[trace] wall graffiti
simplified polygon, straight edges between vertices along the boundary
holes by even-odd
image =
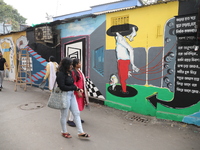
[[[14,56],[15,58],[15,52],[14,43],[12,37],[7,37],[0,39],[0,49],[2,52],[2,53],[6,59],[10,69],[9,68],[9,72],[7,76],[10,80],[14,80],[15,78],[15,72],[16,66],[15,68],[15,64],[14,60],[15,62]]]
[[[135,90],[135,94],[129,97],[126,96],[117,91],[119,86],[122,92],[122,85],[118,67],[116,67],[117,73],[113,69],[108,78],[109,82],[106,84],[107,94],[106,99],[125,105],[132,106],[131,108],[108,102],[105,103],[106,105],[120,109],[131,111],[142,114],[155,116],[159,118],[179,121],[197,124],[200,125],[198,120],[200,120],[199,116],[200,96],[199,88],[200,84],[199,73],[199,49],[196,37],[197,31],[196,14],[188,15],[174,17],[166,18],[165,23],[163,20],[163,25],[159,25],[157,26],[156,37],[152,44],[151,46],[149,36],[153,34],[152,32],[145,37],[144,28],[143,23],[129,17],[129,23],[131,21],[138,26],[139,29],[134,39],[134,42],[129,42],[130,47],[134,53],[133,57],[135,66],[137,65],[138,71],[133,72],[130,63],[127,66],[123,65],[123,67],[128,68],[129,72],[132,76],[125,80],[126,87],[130,87]],[[108,52],[109,57],[116,52],[117,44],[117,38],[116,41],[112,41],[114,45],[112,51]],[[155,19],[154,22],[148,24],[146,32],[150,32],[155,25]],[[109,36],[108,31],[115,31],[116,27],[109,26],[106,34]],[[118,62],[111,62],[110,66],[118,66]],[[155,42],[160,38],[162,38],[163,43],[159,44]],[[126,55],[125,51],[120,51],[120,56]],[[125,29],[128,31],[126,27],[122,28],[118,26],[118,30]],[[163,26],[163,35],[159,30]],[[107,20],[113,16],[110,14]],[[146,43],[150,45],[146,47]],[[118,16],[123,16],[123,12],[122,14]],[[107,39],[111,40],[108,36]],[[143,45],[140,44],[144,41]],[[126,74],[126,71],[122,72]],[[119,79],[118,83],[116,79]],[[116,53],[116,57],[118,57]]]
[[[173,87],[175,88],[175,92],[173,100],[169,101],[164,101],[154,98],[148,98],[148,99],[154,106],[158,103],[159,103],[168,107],[177,108],[186,108],[196,104],[200,101],[199,94],[200,94],[199,89],[200,82],[199,73],[199,67],[198,62],[200,62],[200,59],[198,58],[199,54],[198,50],[195,49],[196,39],[194,35],[191,34],[196,34],[197,30],[195,29],[196,23],[196,16],[186,16],[184,17],[177,17],[176,20],[176,25],[175,23],[176,28],[174,31],[178,37],[177,49],[176,62],[176,70],[172,69],[171,68],[171,72],[177,71],[175,73],[175,86],[172,86],[172,84],[168,77],[168,82],[171,83],[170,87],[168,88]],[[173,56],[174,58],[174,54],[173,52],[169,54]],[[172,59],[173,58],[168,58],[168,60]],[[164,80],[165,80],[166,83],[166,77]],[[170,72],[167,74],[171,74]],[[167,69],[170,70],[170,68]]]
[[[0,43],[0,48],[6,58],[9,62],[11,67],[10,73],[10,77],[14,79],[15,67],[15,62],[12,61],[19,49],[27,48],[32,60],[32,73],[31,80],[36,84],[40,83],[46,72],[45,67],[47,63],[47,59],[51,55],[55,56],[60,59],[67,56],[81,59],[83,71],[87,78],[87,84],[89,95],[93,98],[101,99],[104,104],[111,107],[127,111],[132,111],[141,114],[155,116],[158,118],[179,121],[200,125],[200,92],[199,88],[200,84],[199,57],[199,42],[197,36],[197,14],[193,13],[186,15],[184,10],[179,11],[179,1],[163,3],[152,5],[148,7],[144,7],[102,14],[101,15],[84,17],[60,24],[54,28],[60,32],[61,44],[57,48],[35,42],[33,35],[34,31],[27,31],[27,40],[25,36],[16,36],[2,37]],[[177,16],[179,12],[183,12],[181,16]],[[14,45],[14,41],[16,41],[16,48]]]
[[[116,86],[113,93],[113,88],[109,88],[108,90],[112,93],[122,97],[128,97],[133,96],[137,94],[137,92],[134,88],[127,86],[126,81],[131,74],[131,72],[137,72],[140,70],[135,66],[134,61],[134,56],[133,49],[128,43],[126,40],[126,38],[131,42],[132,42],[137,33],[138,29],[139,28],[135,25],[129,24],[124,24],[122,25],[117,25],[110,27],[107,31],[107,35],[112,36],[114,36],[116,40],[116,51],[117,61],[118,71],[119,81],[121,85],[116,85]],[[130,63],[132,67],[132,69],[130,72],[129,67]]]
[[[199,56],[198,52],[195,48],[194,44],[195,40],[191,41],[191,35],[187,36],[181,36],[176,34],[177,20],[177,18],[171,18],[166,22],[165,27],[164,41],[165,45],[159,48],[153,47],[148,50],[148,60],[146,65],[138,68],[138,72],[134,75],[139,79],[141,74],[145,74],[148,76],[144,80],[149,84],[145,87],[141,88],[140,84],[136,84],[130,80],[128,84],[125,83],[127,87],[131,87],[136,91],[132,91],[131,94],[127,93],[127,95],[122,95],[118,90],[122,91],[121,82],[119,84],[117,79],[119,76],[120,81],[120,74],[117,76],[113,74],[110,77],[110,82],[107,86],[109,92],[108,96],[113,98],[118,97],[119,101],[116,101],[127,105],[127,102],[123,102],[119,97],[126,98],[128,94],[132,97],[133,104],[138,97],[144,97],[146,95],[145,99],[158,111],[162,110],[164,107],[168,108],[169,113],[173,112],[173,110],[178,110],[182,109],[183,111],[182,113],[186,115],[184,112],[185,108],[189,108],[191,112],[196,112],[192,106],[197,107],[195,106],[199,101],[199,91],[198,91],[200,83],[199,82],[199,69],[198,64],[199,60],[198,56]],[[143,91],[148,90],[145,94],[139,94]],[[164,97],[160,94],[162,93],[169,96]],[[127,52],[121,51],[121,56]],[[163,113],[156,113],[162,117]],[[153,88],[151,93],[149,87]],[[130,68],[129,64],[125,68]],[[193,22],[189,25],[195,25]],[[142,70],[146,67],[146,71]],[[127,91],[131,91],[131,90],[127,88]],[[152,111],[152,115],[156,112]],[[176,40],[178,35],[178,41]],[[128,73],[124,71],[122,73]],[[131,47],[133,51],[134,48]],[[182,116],[182,121],[184,120]],[[107,33],[108,35],[108,29]],[[190,45],[187,44],[190,43]],[[122,66],[125,67],[125,65]],[[128,70],[131,71],[131,69]],[[156,82],[153,81],[156,80]]]

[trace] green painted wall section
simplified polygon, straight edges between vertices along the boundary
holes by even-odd
[[[200,106],[200,102],[190,107],[182,109],[176,109],[167,107],[157,103],[157,108],[154,107],[147,99],[147,97],[149,97],[157,93],[157,99],[164,101],[169,101],[173,100],[174,94],[167,89],[166,88],[150,87],[143,86],[139,85],[127,85],[134,88],[138,91],[138,92],[136,96],[132,97],[123,98],[115,96],[111,94],[107,91],[106,95],[107,99],[105,102],[105,105],[118,109],[126,111],[133,111],[133,112],[145,115],[154,116],[161,119],[165,119],[178,121],[182,121],[185,116],[192,114],[199,111]],[[111,85],[107,84],[106,84],[106,88],[107,88]]]
[[[200,102],[196,104],[187,108],[181,109],[175,109],[163,106],[164,105],[158,104],[157,106],[157,110],[156,117],[163,119],[166,119],[178,121],[182,121],[184,117],[190,115],[199,111],[200,109]]]
[[[125,105],[131,106],[131,108],[125,107],[120,106],[119,104],[117,105],[111,102],[105,101],[105,105],[119,109],[127,111],[131,111],[142,114],[146,115],[155,116],[156,114],[156,109],[146,98],[156,93],[160,93],[158,94],[158,98],[166,101],[170,101],[173,97],[173,93],[168,90],[169,89],[154,87],[149,87],[138,85],[127,85],[134,88],[135,88],[138,92],[136,96],[132,97],[118,97],[111,94],[107,91],[106,96],[107,100],[119,103]],[[106,84],[106,88],[108,88],[110,84]]]

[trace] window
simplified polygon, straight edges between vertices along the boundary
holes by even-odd
[[[123,15],[125,16],[112,17],[111,20],[111,26],[117,25],[128,24],[129,22],[129,15]]]
[[[99,74],[104,75],[104,47],[101,47],[95,50],[94,49],[94,54],[93,57],[94,55],[93,67]]]

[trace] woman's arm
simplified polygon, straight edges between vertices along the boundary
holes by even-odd
[[[72,77],[67,77],[64,73],[60,72],[58,72],[57,75],[56,82],[57,80],[58,88],[59,86],[61,90],[64,91],[77,91],[78,89],[79,88],[75,86],[72,81],[74,80],[70,80],[70,79]],[[69,82],[67,86],[66,83],[66,77],[67,78],[69,78],[69,81],[68,79],[67,81]]]
[[[78,87],[79,89],[80,87],[79,88],[76,81],[77,79],[77,78],[74,71],[72,71],[72,76],[74,81],[74,85]],[[83,97],[82,92],[83,94],[83,89],[81,89],[77,91],[76,89],[76,92],[78,96],[79,97]]]

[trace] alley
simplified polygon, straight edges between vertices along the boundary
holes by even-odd
[[[90,134],[91,138],[88,140],[81,140],[77,138],[76,128],[68,127],[69,131],[73,137],[72,139],[66,139],[61,136],[60,131],[61,130],[59,120],[59,111],[48,108],[46,105],[50,92],[46,90],[43,91],[36,87],[28,87],[26,92],[18,86],[17,88],[17,92],[14,91],[14,82],[8,81],[4,81],[4,87],[0,94],[0,150],[80,150],[200,150],[200,128],[195,126],[177,122],[174,122],[156,119],[154,117],[150,117],[138,115],[131,112],[127,112],[118,110],[104,106],[95,103],[91,103],[91,107],[90,111],[86,109],[81,112],[81,117],[85,122],[83,125],[84,130]],[[134,119],[135,116],[139,116],[138,119]]]

